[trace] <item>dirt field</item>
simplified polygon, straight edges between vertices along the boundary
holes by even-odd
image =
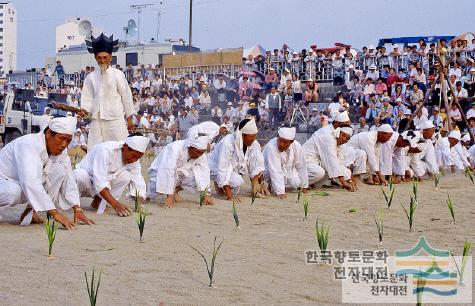
[[[236,232],[230,203],[218,198],[215,205],[199,208],[198,195],[184,194],[184,201],[171,210],[157,204],[150,204],[147,209],[153,214],[146,219],[145,243],[140,243],[135,217],[121,218],[108,211],[103,215],[95,215],[91,210],[86,211],[98,224],[94,226],[82,226],[72,231],[59,230],[53,250],[54,260],[47,260],[47,238],[43,225],[20,227],[14,224],[23,207],[8,212],[1,222],[0,275],[0,305],[89,305],[83,272],[95,266],[103,270],[98,305],[157,305],[162,301],[165,305],[176,304],[224,305],[234,304],[331,305],[341,304],[341,284],[333,279],[332,267],[306,264],[305,250],[318,249],[315,237],[315,217],[330,224],[329,249],[387,249],[391,254],[398,249],[407,249],[413,246],[421,235],[425,235],[431,245],[440,249],[448,249],[460,256],[466,239],[475,241],[475,187],[463,174],[442,176],[439,191],[435,190],[433,180],[419,184],[419,205],[415,213],[414,230],[408,233],[408,223],[400,203],[409,204],[410,184],[396,186],[395,198],[392,209],[384,212],[385,232],[383,246],[379,246],[376,228],[371,217],[371,212],[386,206],[379,186],[360,186],[359,192],[351,193],[337,189],[326,189],[330,196],[310,196],[309,218],[303,222],[303,205],[296,203],[297,193],[289,193],[287,200],[257,199],[253,206],[249,197],[242,197],[243,202],[237,206],[242,230]],[[208,278],[202,258],[190,248],[189,243],[210,257],[214,236],[225,241],[216,261],[215,288],[208,287]],[[445,201],[448,192],[453,200],[457,223],[453,225]],[[90,200],[84,198],[82,205],[87,208]],[[357,209],[355,213],[348,213],[351,208]],[[249,192],[249,185],[243,191]]]

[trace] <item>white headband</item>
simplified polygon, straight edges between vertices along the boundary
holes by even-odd
[[[205,150],[208,148],[209,140],[208,136],[198,136],[198,137],[190,139],[187,139],[186,144],[187,147],[193,147],[199,150]]]
[[[294,127],[288,128],[290,127],[281,127],[278,131],[278,136],[281,138],[289,140],[294,140],[295,138],[296,132],[296,128]]]
[[[77,120],[76,117],[73,117],[70,116],[66,117],[60,117],[52,119],[49,123],[48,126],[51,131],[62,134],[73,135],[76,129]]]

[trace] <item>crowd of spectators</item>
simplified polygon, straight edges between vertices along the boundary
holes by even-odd
[[[186,134],[188,128],[202,120],[210,120],[233,127],[241,120],[250,115],[256,117],[261,128],[275,129],[280,124],[291,119],[294,108],[298,107],[308,124],[308,130],[312,131],[328,123],[335,113],[348,110],[355,124],[355,131],[373,129],[384,123],[390,123],[395,130],[402,130],[410,117],[415,125],[429,118],[440,128],[447,128],[447,117],[451,118],[457,129],[475,128],[475,106],[471,106],[475,92],[475,40],[471,42],[464,40],[453,41],[446,47],[444,41],[439,42],[439,46],[432,42],[429,46],[422,40],[413,47],[393,45],[389,53],[385,47],[364,47],[357,53],[348,45],[331,50],[312,48],[298,52],[285,45],[280,49],[275,49],[255,58],[251,55],[242,59],[242,66],[236,74],[196,72],[191,75],[175,76],[164,76],[159,65],[116,67],[124,72],[133,93],[133,100],[137,113],[136,124],[143,127],[164,129],[170,131],[164,139],[175,139]],[[37,96],[46,98],[50,92],[66,94],[68,103],[80,107],[80,82],[67,80],[62,65],[58,62],[53,73],[44,68],[39,72],[37,84],[27,84],[26,88],[34,89]],[[441,84],[435,84],[437,47],[446,48],[449,82],[462,105],[470,126],[465,126],[460,112],[454,105],[447,110],[443,102]],[[319,87],[327,78],[334,85],[340,85],[341,91],[329,100],[322,99]],[[435,87],[426,105],[418,113],[414,112],[434,85]],[[77,74],[82,81],[95,67],[87,67]],[[452,94],[449,90],[448,95],[450,101]],[[324,107],[316,107],[323,102]]]

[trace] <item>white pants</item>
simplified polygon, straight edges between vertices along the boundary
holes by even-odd
[[[296,170],[294,170],[286,176],[284,176],[285,186],[286,189],[290,190],[294,190],[300,187],[301,185],[301,180]],[[269,186],[271,186],[271,177],[269,176],[269,172],[265,171],[264,172],[264,176],[265,180],[269,183]]]
[[[129,172],[124,169],[118,171],[110,181],[111,188],[109,191],[114,198],[119,199],[122,195],[126,187],[130,185],[132,180],[132,176]],[[86,170],[82,169],[75,169],[73,173],[76,180],[79,191],[80,197],[93,197],[97,195],[100,196],[99,194],[95,194],[95,190],[92,186],[92,181],[89,175]],[[102,200],[97,211],[98,214],[102,214],[107,206],[107,202],[103,199]],[[135,194],[128,194],[131,196],[135,196]],[[131,190],[136,190],[133,188],[128,188]]]
[[[94,119],[91,121],[91,125],[88,137],[88,150],[90,151],[96,144],[108,141],[123,141],[128,136],[128,132],[127,128],[126,123],[123,119],[111,120],[104,120],[100,119],[98,120]]]
[[[426,173],[427,167],[425,163],[420,158],[420,153],[409,153],[408,156],[408,162],[409,166],[413,173],[416,177],[422,177]]]
[[[230,176],[228,181],[229,185],[233,190],[233,194],[236,196],[240,189],[240,186],[244,184],[244,181],[242,177],[239,173],[235,172],[232,172]],[[210,176],[211,180],[216,181],[217,181],[217,172],[215,171],[210,171]]]
[[[339,153],[339,157],[343,162],[344,166],[348,168],[352,168],[353,175],[357,175],[366,173],[367,166],[366,168],[367,159],[366,152],[360,149],[358,149],[346,144],[340,146],[341,156]]]
[[[194,193],[197,189],[196,180],[192,170],[190,168],[185,170],[180,170],[177,174],[176,182],[175,187],[179,186],[185,190]],[[153,200],[158,198],[159,194],[156,190],[156,186],[157,174],[155,168],[149,171],[150,182],[148,186],[148,190],[147,195]]]
[[[46,180],[49,184],[44,183],[43,186],[57,208],[63,210],[69,210],[73,205],[80,204],[78,203],[70,204],[66,199],[66,188],[67,184],[75,184],[75,182],[69,181],[73,178],[67,176],[64,170],[64,166],[58,163],[52,163]],[[20,184],[15,181],[0,178],[0,208],[28,203],[28,200],[22,190]],[[24,218],[25,219],[22,225],[28,225],[31,221],[31,215]]]
[[[319,161],[312,159],[307,159],[307,169],[309,185],[315,184],[321,181],[325,176],[325,171],[320,165]]]

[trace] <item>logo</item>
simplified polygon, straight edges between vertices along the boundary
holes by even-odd
[[[366,304],[373,303],[381,304],[388,303],[402,303],[407,304],[416,303],[472,303],[472,258],[468,254],[471,246],[469,242],[464,244],[463,256],[455,256],[450,251],[433,248],[427,241],[425,237],[419,237],[417,243],[408,250],[396,250],[394,256],[376,256],[382,250],[372,251],[373,257],[368,257],[370,251],[363,251],[359,257],[349,255],[359,253],[359,251],[339,251],[340,253],[347,252],[349,256],[342,258],[335,253],[335,258],[342,259],[332,263],[340,266],[334,266],[335,274],[342,283],[342,303],[362,303]],[[307,262],[309,262],[309,254],[307,254]]]

